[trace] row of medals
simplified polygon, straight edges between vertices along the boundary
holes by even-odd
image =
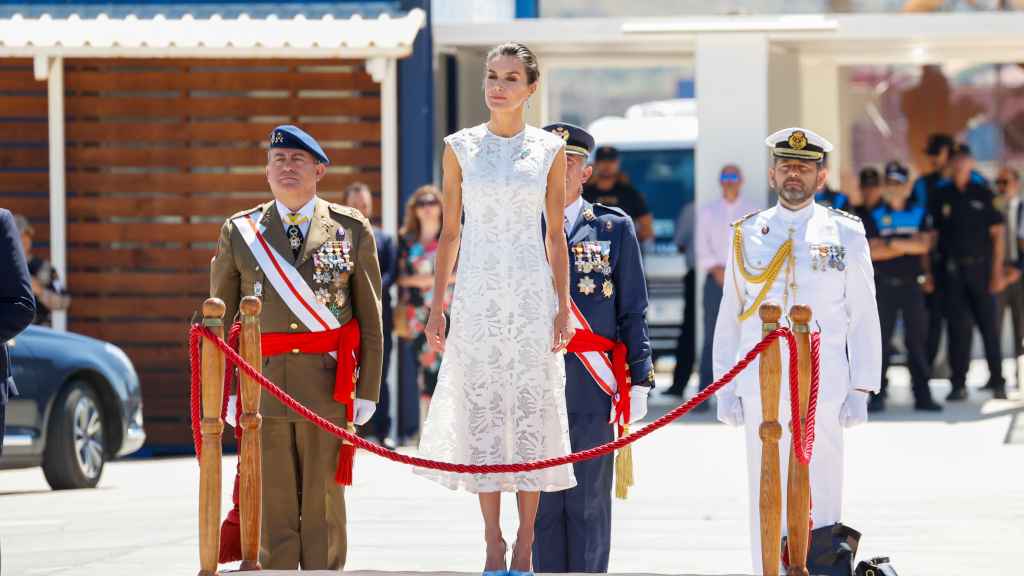
[[[575,268],[578,273],[587,274],[578,281],[577,288],[580,293],[589,296],[595,292],[597,285],[593,278],[588,275],[597,272],[603,274],[605,278],[601,286],[601,292],[604,298],[611,298],[614,293],[614,284],[609,277],[611,273],[610,260],[610,242],[580,242],[572,246]]]
[[[352,244],[345,238],[345,228],[338,228],[336,240],[325,242],[313,255],[314,272],[313,279],[316,286],[314,293],[318,302],[326,307],[336,316],[340,316],[341,310],[345,302],[345,286],[353,266],[350,253]]]
[[[832,269],[842,271],[846,269],[845,260],[846,251],[844,246],[830,245],[821,245],[812,248],[811,263],[812,270],[817,271],[825,271]]]

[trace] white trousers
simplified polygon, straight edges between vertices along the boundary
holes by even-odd
[[[838,420],[841,403],[818,403],[816,414],[815,439],[810,466],[811,515],[814,527],[828,526],[841,520],[844,452],[843,454],[843,430]],[[762,421],[760,395],[742,396],[747,453],[751,548],[753,574],[762,575],[759,507],[761,464],[761,442],[758,430]],[[783,536],[787,533],[786,505],[788,466],[792,440],[789,423],[789,391],[784,389],[781,396],[778,422],[782,425],[783,433],[779,442],[782,507],[781,527]]]

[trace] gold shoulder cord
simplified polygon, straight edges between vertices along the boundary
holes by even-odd
[[[742,310],[738,317],[740,321],[744,321],[753,315],[765,298],[770,290],[783,266],[787,264],[787,277],[791,272],[793,267],[792,256],[792,238],[787,239],[776,252],[766,268],[756,275],[751,273],[746,267],[743,251],[742,223],[737,223],[734,227],[734,233],[733,242],[735,267],[746,281],[752,284],[764,283],[752,305]],[[737,293],[739,289],[737,284]]]

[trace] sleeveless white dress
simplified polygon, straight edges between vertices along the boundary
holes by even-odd
[[[565,392],[563,355],[551,352],[557,301],[541,228],[549,169],[565,142],[552,134],[530,126],[511,138],[495,136],[484,124],[449,135],[444,141],[454,150],[461,168],[464,218],[455,289],[450,310],[450,327],[437,383],[419,443],[420,457],[463,464],[520,463],[564,455],[570,452]],[[454,490],[461,488],[473,493],[507,491],[558,491],[576,486],[571,464],[527,473],[484,475],[456,474],[416,468],[416,472]]]

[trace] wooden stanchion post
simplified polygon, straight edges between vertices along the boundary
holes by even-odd
[[[221,489],[222,475],[221,471],[223,423],[221,417],[225,363],[224,354],[214,342],[203,337],[201,363],[201,396],[202,402],[199,513],[200,576],[216,576],[220,536],[219,529],[221,506]],[[224,333],[223,320],[225,305],[221,299],[211,298],[203,303],[203,325],[211,330],[216,336],[223,338]]]
[[[778,576],[781,558],[781,492],[779,442],[782,434],[782,427],[778,420],[779,408],[781,369],[780,344],[777,339],[760,353],[759,368],[762,420],[759,430],[759,435],[762,442],[760,488],[760,523],[762,570],[764,576]],[[760,306],[759,313],[762,323],[762,336],[766,336],[778,328],[782,310],[778,304],[766,303]]]
[[[800,462],[797,458],[795,450],[790,449],[787,498],[788,555],[790,566],[788,576],[808,576],[807,562],[810,526],[810,503],[809,466]],[[812,310],[806,306],[797,305],[789,309],[797,344],[798,358],[799,414],[791,414],[791,422],[799,423],[800,429],[804,431],[807,416],[810,382],[811,361],[809,324],[812,317]]]
[[[243,431],[241,451],[241,470],[239,498],[241,547],[242,559],[240,570],[261,570],[258,559],[260,541],[262,485],[261,432],[262,419],[260,412],[261,388],[255,380],[240,370],[240,388],[242,412],[239,422]],[[262,303],[257,297],[248,296],[242,299],[240,306],[242,325],[240,340],[240,354],[248,364],[259,369],[262,365],[260,316]]]

